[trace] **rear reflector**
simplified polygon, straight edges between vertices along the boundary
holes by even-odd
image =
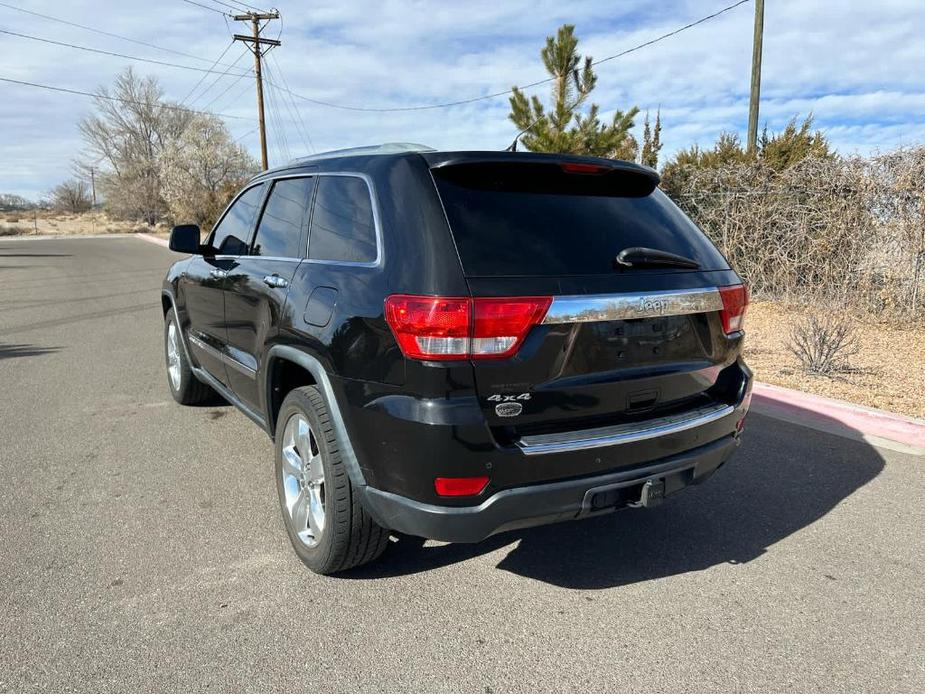
[[[726,334],[731,334],[743,329],[745,313],[748,305],[748,294],[747,287],[743,284],[718,288],[724,305],[721,314],[723,329]]]
[[[440,496],[470,496],[480,494],[485,488],[489,481],[489,476],[480,476],[478,477],[450,478],[437,477],[434,482],[435,491]]]
[[[460,298],[391,295],[385,301],[385,316],[403,353],[410,358],[426,360],[505,358],[514,354],[531,328],[542,321],[552,301],[550,297]]]

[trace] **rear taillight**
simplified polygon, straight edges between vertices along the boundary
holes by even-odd
[[[723,307],[721,311],[722,326],[725,333],[730,334],[742,330],[744,326],[744,318],[748,303],[748,294],[747,287],[743,284],[724,287],[720,287],[719,291],[722,299]]]
[[[385,300],[385,316],[403,353],[410,358],[426,360],[505,358],[514,354],[531,328],[542,321],[552,301],[551,297],[457,298],[392,295]]]

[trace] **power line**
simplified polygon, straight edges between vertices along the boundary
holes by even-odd
[[[115,38],[136,44],[204,62],[210,62],[207,58],[168,48],[154,44],[113,33],[60,18],[15,6],[4,2],[0,2],[0,6],[20,12],[45,19],[113,38]]]
[[[257,11],[255,12],[265,13],[266,11],[247,4],[242,2],[236,2],[233,4],[229,4],[228,2],[224,2],[224,0],[212,0],[212,2],[222,5],[231,9],[236,12],[240,12],[242,8]]]
[[[296,131],[303,145],[312,152],[316,151],[308,133],[301,115],[291,95],[280,90],[273,84],[271,84],[271,89],[277,89],[280,96],[296,127]],[[267,66],[268,72],[270,76],[279,75],[280,79],[287,88],[289,88],[275,55],[271,53],[271,61],[268,61]],[[269,62],[273,62],[273,69],[271,73]]]
[[[260,13],[266,13],[266,10],[258,8],[254,6],[238,0],[230,0],[235,4]],[[213,0],[217,2],[221,0]]]
[[[288,81],[282,71],[279,61],[275,57],[273,53],[271,57],[275,68],[274,72],[279,75],[287,91],[285,93],[288,98],[303,133],[310,149],[314,152],[316,151],[312,139],[303,119],[300,111],[289,89]]]
[[[182,1],[195,6],[221,14],[230,16],[229,13],[225,12],[214,7],[197,2],[194,0],[182,0]]]
[[[183,105],[186,101],[198,88],[206,78],[207,73],[203,73],[203,74],[191,90],[181,99],[180,104]],[[229,51],[234,44],[232,40],[225,48],[219,56],[213,63],[210,69],[214,69],[214,68],[225,54]]]
[[[203,108],[208,109],[225,95],[245,77],[251,75],[249,74],[241,76],[230,84],[219,94],[206,104]],[[230,107],[231,104],[237,101],[237,99],[245,92],[241,92],[226,106]],[[247,90],[250,91],[250,85],[247,85]]]
[[[475,97],[434,104],[399,107],[364,107],[340,104],[305,96],[289,89],[288,85],[276,86],[290,96],[306,102],[341,110],[378,113],[432,110],[458,106],[508,95],[513,93],[513,89],[505,90]],[[594,66],[618,58],[652,45],[711,20],[752,0],[740,0],[719,10],[664,34],[620,52],[593,62]],[[214,67],[207,69],[165,62],[80,46],[7,31],[0,30],[7,34],[91,52],[145,62],[209,73],[217,72]],[[177,51],[82,25],[58,18],[19,8],[0,1],[1,6],[127,41],[207,62],[205,58]],[[522,86],[521,89],[528,89],[551,82],[555,78],[546,78]],[[206,6],[192,0],[182,1],[218,12],[226,17],[231,16],[215,8]],[[252,73],[240,73],[238,77],[242,77]],[[235,64],[222,66],[230,69]]]
[[[0,28],[0,33],[41,42],[75,49],[100,54],[164,66],[179,68],[200,72],[209,73],[216,73],[216,70],[150,59],[78,45],[11,31]]]
[[[247,49],[244,49],[237,59],[220,74],[215,77],[210,84],[194,98],[190,102],[190,106],[206,96],[221,79],[230,73],[231,68],[235,67],[248,53]],[[236,84],[243,78],[252,74],[250,71],[236,75],[239,78],[230,84],[229,89]],[[216,99],[228,92],[226,88]],[[208,103],[214,103],[214,100]]]
[[[15,84],[60,92],[80,95],[133,105],[145,105],[144,102],[101,94],[68,88],[42,84],[2,77],[0,77],[0,81]],[[197,110],[165,104],[159,104],[159,107],[164,109],[218,117],[252,121],[256,119],[247,117],[220,113],[214,113],[202,110]]]
[[[234,142],[237,143],[249,136],[257,132],[259,128],[253,128],[235,139]]]
[[[313,153],[316,151],[313,142],[297,105],[289,87],[288,81],[283,73],[280,65],[274,54],[271,54],[271,59],[274,65],[274,72],[278,74],[286,90],[280,90],[282,97],[286,104],[290,114],[294,114],[293,120],[297,125],[297,132],[304,145]],[[282,15],[279,15],[280,28],[276,39],[279,40],[283,31],[284,21]],[[271,83],[271,89],[277,86]]]
[[[513,93],[513,88],[498,92],[449,102],[433,104],[401,107],[364,107],[345,105],[307,97],[291,91],[292,96],[314,104],[342,110],[377,113],[418,111],[431,110],[459,106],[508,95]],[[616,59],[654,44],[704,23],[751,1],[752,0],[740,0],[711,14],[647,41],[615,54],[592,62],[592,65],[598,65],[608,61]],[[552,82],[556,78],[550,77],[518,87],[524,90]]]
[[[282,115],[279,108],[277,98],[278,91],[272,88],[267,91],[267,113],[272,125],[272,133],[276,142],[276,149],[280,159],[284,161],[291,160],[291,151],[289,146],[288,139],[283,128]]]

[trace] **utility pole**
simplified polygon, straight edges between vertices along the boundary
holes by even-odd
[[[764,0],[755,0],[755,10],[752,63],[750,100],[747,142],[747,148],[749,152],[755,152],[757,148],[757,137],[759,110],[762,52],[764,13]]]
[[[91,165],[90,169],[91,179],[92,205],[95,210],[97,202],[95,190],[95,169]]]
[[[280,41],[260,37],[260,21],[278,19],[280,15],[277,11],[263,13],[257,12],[251,12],[233,16],[235,21],[250,21],[252,25],[252,36],[234,34],[233,41],[241,41],[248,45],[255,57],[255,72],[257,91],[257,102],[261,149],[261,162],[263,171],[268,170],[268,161],[266,137],[261,58],[264,52],[263,46],[275,47],[281,45]]]

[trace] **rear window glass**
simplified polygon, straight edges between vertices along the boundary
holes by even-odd
[[[354,263],[373,263],[377,257],[375,222],[369,188],[363,179],[349,176],[320,176],[318,183],[318,189],[314,203],[309,244],[309,259]]]
[[[704,270],[728,269],[728,264],[702,232],[660,190],[650,192],[651,183],[639,174],[617,171],[605,174],[569,174],[556,165],[463,165],[434,169],[434,178],[467,276],[613,274],[613,259],[623,249],[636,246],[650,247],[691,258]]]

